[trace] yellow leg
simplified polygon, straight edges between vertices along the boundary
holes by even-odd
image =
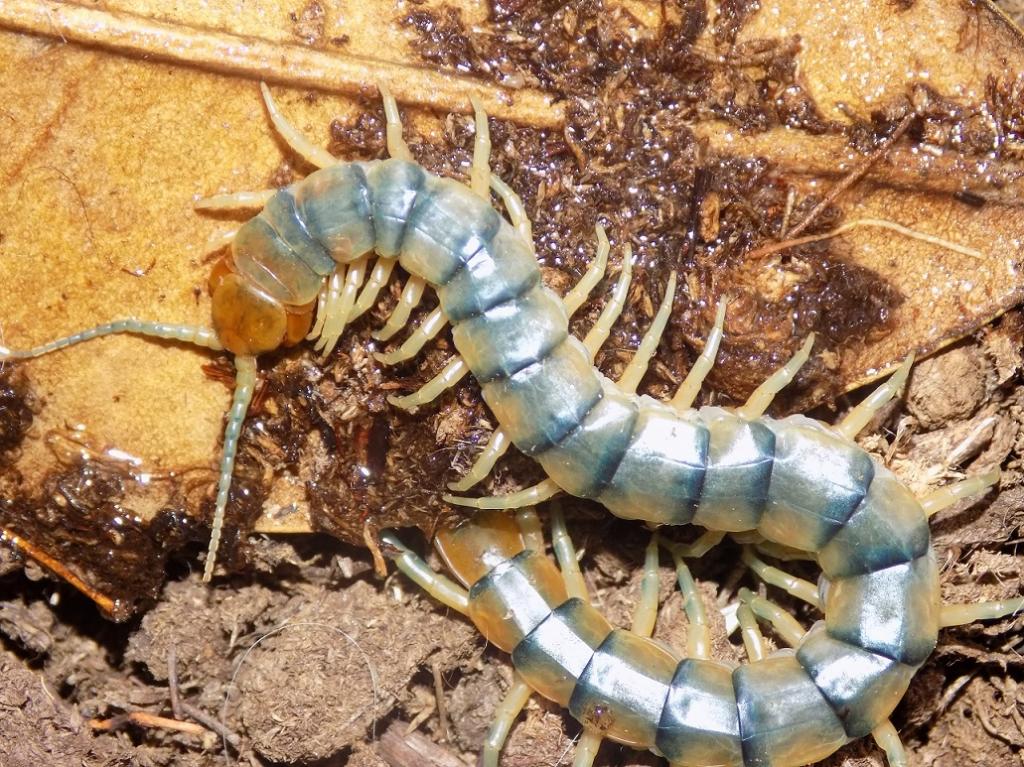
[[[324,149],[313,144],[291,125],[279,110],[272,97],[269,89],[265,83],[261,83],[260,87],[269,116],[276,130],[294,152],[311,164],[321,169],[338,163],[338,159]]]
[[[711,635],[706,612],[699,591],[690,571],[683,558],[678,552],[670,549],[676,567],[678,584],[684,599],[684,609],[688,617],[687,643],[686,656],[699,659],[709,659],[711,655]]]
[[[500,753],[503,747],[513,724],[532,694],[532,690],[517,673],[514,677],[513,685],[497,708],[481,754],[481,767],[497,767]]]
[[[383,327],[372,334],[374,339],[384,341],[388,340],[406,325],[413,309],[418,305],[422,297],[426,284],[422,278],[413,276],[408,279],[402,293],[398,303]]]
[[[347,269],[343,287],[340,294],[335,294],[335,300],[327,303],[324,312],[326,316],[321,332],[319,340],[315,345],[315,350],[321,352],[321,358],[325,360],[329,356],[343,332],[359,291],[364,279],[368,258],[364,256],[349,264]]]
[[[836,428],[837,432],[851,440],[866,426],[881,408],[902,390],[914,361],[914,355],[909,355],[891,377],[883,384],[877,388],[848,414]]]
[[[609,336],[612,327],[618,318],[625,304],[626,297],[632,274],[632,252],[628,244],[625,249],[619,278],[613,291],[612,295],[595,324],[582,341],[592,360]]]
[[[552,539],[552,546],[562,574],[568,596],[572,598],[578,598],[589,602],[589,595],[579,565],[574,545],[567,531],[561,504],[557,501],[552,504],[551,515]]]
[[[777,393],[789,383],[809,358],[815,338],[813,332],[806,340],[799,351],[781,368],[774,373],[753,392],[745,404],[737,410],[737,414],[746,419],[753,419],[762,415],[771,403]]]
[[[921,505],[925,513],[929,517],[963,499],[977,494],[997,484],[1000,477],[1000,471],[996,469],[988,473],[972,477],[934,491],[921,499]]]
[[[516,509],[524,506],[535,505],[551,498],[562,490],[552,479],[547,479],[531,487],[521,491],[501,496],[491,496],[479,498],[469,498],[445,494],[442,499],[450,504],[479,509]]]
[[[600,732],[593,730],[585,729],[583,734],[578,741],[573,761],[573,767],[592,767],[603,738]]]
[[[418,354],[426,343],[435,337],[447,324],[447,320],[441,308],[437,306],[423,321],[419,326],[398,349],[387,353],[375,353],[374,355],[377,360],[386,365],[393,365],[412,358]]]
[[[641,589],[641,595],[634,612],[631,629],[632,632],[641,636],[650,637],[653,633],[657,616],[659,593],[658,571],[659,561],[658,535],[655,531],[646,547]]]
[[[525,507],[516,511],[516,521],[522,535],[525,544],[528,549],[538,552],[545,552],[545,544],[542,527],[534,507]]]
[[[491,173],[489,165],[491,146],[489,127],[486,114],[481,103],[475,96],[471,96],[471,102],[474,109],[475,123],[474,151],[471,172],[471,180],[470,187],[474,193],[486,200],[490,200]]]
[[[376,303],[380,291],[388,282],[397,260],[392,258],[379,257],[375,264],[370,277],[367,281],[349,315],[348,321],[351,323],[363,314]]]
[[[769,622],[781,638],[791,647],[797,646],[807,632],[802,625],[792,616],[775,603],[754,594],[749,589],[743,588],[739,593],[741,603],[748,605],[751,611],[756,617]]]
[[[776,567],[769,565],[755,555],[751,546],[745,546],[742,553],[742,561],[766,583],[782,589],[788,593],[817,608],[821,608],[820,600],[817,587],[811,582],[791,575]]]
[[[525,207],[521,199],[510,186],[499,177],[492,174],[490,178],[490,184],[492,189],[502,201],[511,222],[516,230],[533,251],[532,225],[526,212]]]
[[[737,618],[740,628],[743,642],[749,661],[753,663],[763,659],[767,653],[763,636],[757,624],[756,618],[749,604],[745,601],[741,601],[737,611]]]
[[[906,751],[896,730],[891,721],[887,719],[872,731],[872,735],[877,744],[885,751],[889,767],[908,767],[908,759]]]
[[[276,188],[267,190],[234,192],[230,194],[215,195],[196,201],[193,206],[194,210],[215,211],[225,211],[248,210],[252,209],[261,210],[278,191]]]
[[[401,118],[396,101],[387,86],[379,82],[377,86],[383,101],[386,123],[386,138],[388,153],[392,158],[409,161],[413,160],[412,155],[403,137]]]
[[[620,387],[626,392],[634,393],[647,370],[650,360],[659,344],[670,315],[676,287],[676,276],[674,272],[670,277],[661,303],[651,326],[643,337],[632,359],[619,380]]]
[[[434,571],[417,555],[409,549],[390,531],[383,531],[380,535],[380,541],[399,552],[394,561],[399,570],[431,596],[440,602],[462,614],[467,614],[469,602],[468,592],[445,576]]]
[[[727,299],[723,297],[718,303],[716,313],[714,325],[708,336],[703,350],[686,377],[670,403],[677,412],[681,412],[691,407],[697,396],[707,375],[712,368],[724,333],[724,323],[727,305]]]
[[[1024,596],[1011,599],[977,603],[942,604],[940,608],[940,626],[945,627],[969,624],[981,620],[991,620],[1018,613],[1024,610]]]

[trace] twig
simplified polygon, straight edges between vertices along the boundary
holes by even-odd
[[[843,192],[863,177],[875,162],[887,152],[890,148],[908,129],[916,113],[910,111],[899,124],[894,132],[883,141],[881,145],[865,157],[839,182],[834,186],[818,204],[809,212],[805,218],[788,232],[783,232],[783,236],[790,238],[796,237],[810,225],[828,205],[832,204]]]
[[[180,702],[176,663],[176,649],[173,643],[168,647],[167,656],[167,666],[169,694],[172,711],[176,719],[183,719],[183,710]]]
[[[431,667],[434,683],[434,692],[438,715],[440,733],[445,741],[450,741],[451,737],[445,701],[443,680],[439,664],[435,660],[431,663]]]
[[[88,724],[93,730],[110,731],[119,729],[128,724],[133,724],[148,728],[172,730],[199,736],[205,735],[207,731],[203,726],[190,722],[158,716],[142,711],[135,711],[102,720],[91,719]]]
[[[203,725],[207,728],[217,733],[225,741],[238,751],[241,742],[241,738],[220,721],[197,707],[190,704],[186,701],[181,701],[180,704],[183,711],[187,716]]]
[[[397,720],[392,722],[380,738],[375,747],[377,754],[392,767],[465,767],[464,763],[453,753],[432,741],[421,732],[414,732],[407,736],[402,735],[408,724]]]
[[[108,49],[145,59],[157,59],[222,73],[291,86],[352,95],[376,96],[375,83],[385,83],[399,101],[443,110],[471,113],[470,97],[477,97],[491,116],[537,127],[557,127],[564,123],[564,110],[550,95],[533,89],[513,90],[451,74],[411,65],[316,50],[311,48],[157,20],[125,12],[114,12],[61,2],[33,0],[5,0],[0,5],[0,27]]]

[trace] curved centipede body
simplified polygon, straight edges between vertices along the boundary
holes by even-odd
[[[426,282],[441,302],[437,318],[424,324],[419,344],[447,322],[460,357],[439,382],[447,386],[468,370],[474,375],[506,438],[539,463],[549,477],[548,488],[595,500],[620,517],[661,525],[697,524],[712,531],[747,534],[811,554],[825,574],[819,598],[825,620],[797,640],[795,649],[732,670],[707,658],[680,658],[638,633],[613,629],[580,594],[571,597],[554,567],[502,516],[488,516],[442,534],[438,545],[469,593],[443,588],[405,551],[398,564],[468,614],[490,641],[509,652],[526,685],[565,707],[593,733],[663,754],[676,765],[798,765],[822,759],[853,738],[880,732],[953,611],[943,615],[925,508],[895,477],[851,439],[881,404],[898,392],[910,364],[836,429],[799,415],[778,420],[761,415],[775,393],[793,376],[811,345],[736,411],[710,407],[692,410],[693,381],[670,404],[635,395],[637,368],[619,385],[593,367],[594,341],[578,341],[567,330],[573,304],[544,286],[518,198],[486,171],[486,121],[478,119],[478,153],[472,187],[431,175],[411,160],[401,140],[395,102],[385,97],[392,160],[342,163],[305,142],[281,118],[265,90],[271,118],[291,145],[323,168],[287,188],[233,201],[265,205],[233,235],[230,254],[212,274],[213,330],[123,320],[24,352],[0,351],[0,357],[32,357],[107,333],[130,332],[188,341],[234,353],[240,376],[227,428],[206,579],[212,571],[240,427],[251,396],[257,355],[308,336],[328,354],[348,322],[370,306],[396,263],[412,276],[396,318],[382,333],[386,338],[400,328]],[[930,510],[995,483],[992,476],[976,478],[925,502]],[[1020,607],[1018,601],[978,609],[970,617],[992,617]],[[513,222],[506,221],[490,204],[489,186],[502,195]],[[379,258],[368,279],[370,253]]]

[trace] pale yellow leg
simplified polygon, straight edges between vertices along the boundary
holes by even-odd
[[[313,144],[291,125],[279,110],[271,95],[270,91],[266,84],[261,82],[260,87],[269,116],[276,130],[294,152],[311,164],[319,168],[324,168],[338,163],[338,159],[324,149]]]
[[[610,245],[604,228],[599,224],[595,228],[597,243],[595,255],[583,277],[562,299],[567,314],[572,317],[590,296],[593,290],[604,276],[606,269]]]
[[[895,372],[885,383],[878,387],[846,416],[835,428],[838,433],[851,440],[866,426],[881,408],[902,390],[914,361],[914,355],[909,355]]]
[[[214,211],[261,210],[279,190],[274,189],[255,191],[242,191],[229,194],[214,195],[197,201],[192,205],[195,210]]]
[[[361,286],[365,276],[368,258],[363,256],[350,264],[347,271],[343,288],[336,302],[328,302],[325,311],[326,317],[319,340],[315,346],[315,350],[321,352],[321,358],[325,359],[333,350],[343,332]]]
[[[742,553],[742,561],[766,583],[782,589],[793,596],[817,608],[821,608],[818,590],[814,584],[806,580],[791,575],[776,567],[769,565],[755,555],[753,549],[749,546],[744,546]]]
[[[775,603],[754,594],[748,589],[744,588],[738,593],[742,604],[747,604],[754,615],[759,618],[768,622],[789,646],[794,647],[798,645],[806,633],[802,625],[792,616]]]
[[[714,530],[708,530],[690,544],[683,544],[664,540],[661,544],[675,556],[683,558],[701,558],[721,542],[727,533]]]
[[[625,304],[626,297],[632,274],[632,248],[626,244],[619,278],[614,289],[611,297],[603,309],[596,323],[582,341],[589,354],[592,361],[595,357],[598,351],[608,338],[612,327],[618,318]]]
[[[596,758],[600,745],[603,739],[602,734],[598,731],[585,728],[584,732],[578,741],[573,761],[573,767],[592,767],[593,763]]]
[[[906,751],[896,730],[891,721],[887,719],[872,731],[872,735],[878,746],[884,750],[889,767],[908,767],[908,759]]]
[[[703,384],[705,378],[712,368],[724,333],[724,324],[727,306],[727,298],[723,297],[718,302],[714,325],[708,336],[703,350],[686,377],[675,395],[670,402],[671,406],[680,413],[690,408],[695,400]]]
[[[737,611],[737,617],[743,642],[749,661],[753,663],[764,659],[767,654],[764,638],[757,624],[756,618],[749,604],[745,601],[741,601]]]
[[[528,549],[541,553],[545,552],[545,543],[541,523],[534,507],[525,507],[516,511],[516,520],[525,544]]]
[[[411,410],[421,405],[431,402],[442,393],[453,386],[469,372],[468,366],[461,357],[456,356],[448,362],[441,372],[436,375],[419,389],[409,395],[403,396],[389,395],[387,399],[390,404],[404,410]]]
[[[431,596],[440,602],[462,614],[468,614],[469,601],[468,592],[445,576],[432,570],[421,558],[409,549],[390,531],[383,531],[380,535],[381,542],[397,550],[399,554],[395,559],[396,566],[411,580]]]
[[[339,264],[329,278],[320,289],[317,299],[317,305],[314,323],[306,337],[307,341],[321,338],[328,316],[328,307],[336,304],[346,282],[346,266]]]
[[[625,392],[634,393],[647,370],[650,360],[658,346],[670,316],[676,287],[676,276],[674,272],[669,278],[663,298],[652,324],[643,337],[640,344],[619,380],[619,385]]]
[[[486,114],[480,101],[475,96],[471,96],[470,100],[474,109],[475,123],[474,151],[471,172],[471,180],[470,187],[474,193],[486,200],[490,200],[491,173],[489,165],[491,146],[489,127]]]
[[[551,509],[552,547],[560,568],[566,588],[567,594],[570,598],[578,598],[589,602],[589,595],[579,565],[575,549],[566,527],[562,508],[560,502],[554,502]]]
[[[426,284],[421,277],[412,276],[407,280],[398,303],[383,327],[371,335],[374,339],[382,341],[388,340],[406,325],[413,310],[420,303]]]
[[[387,86],[383,83],[378,83],[377,86],[383,102],[386,122],[386,138],[388,154],[393,158],[408,161],[413,161],[412,155],[403,137],[401,119],[397,103]]]
[[[493,496],[478,498],[470,498],[445,494],[447,495],[442,496],[444,501],[456,505],[479,509],[514,509],[529,505],[535,505],[551,498],[562,490],[552,479],[548,479],[521,491],[501,496]]]
[[[774,373],[753,392],[745,404],[737,410],[737,414],[745,419],[752,420],[762,415],[771,403],[777,393],[790,382],[809,358],[815,337],[812,332],[806,340],[798,352],[781,368]]]
[[[388,282],[397,260],[392,258],[378,257],[370,276],[359,296],[349,315],[348,321],[351,323],[372,307],[376,302],[381,290]]]
[[[981,620],[991,620],[1018,613],[1024,610],[1024,596],[1010,599],[978,603],[946,604],[941,605],[939,621],[941,627],[964,625]]]
[[[641,588],[641,596],[637,603],[633,616],[631,630],[635,634],[649,638],[653,633],[657,615],[659,595],[659,582],[658,575],[659,559],[658,534],[654,532],[646,548]]]
[[[441,308],[437,307],[430,313],[410,336],[396,350],[386,353],[375,353],[374,355],[377,360],[386,365],[393,365],[412,358],[418,354],[426,343],[435,337],[447,324],[447,320]]]
[[[531,222],[521,199],[509,185],[496,175],[492,174],[490,178],[490,186],[502,201],[514,228],[529,245],[532,252],[534,249]]]
[[[488,475],[498,460],[506,451],[511,443],[506,432],[500,427],[492,432],[487,444],[470,469],[462,479],[448,484],[449,489],[458,492],[463,492],[469,489]]]
[[[934,491],[924,497],[920,502],[925,514],[929,517],[963,499],[980,493],[998,483],[1001,472],[997,469],[987,473],[969,478]]]
[[[497,708],[481,754],[481,767],[498,767],[500,753],[503,747],[513,724],[532,694],[532,690],[525,682],[517,672],[512,685]]]
[[[709,659],[711,655],[711,634],[706,612],[696,583],[688,567],[682,557],[674,550],[670,550],[677,570],[677,579],[684,601],[684,609],[687,615],[689,625],[687,631],[687,657],[702,659]]]

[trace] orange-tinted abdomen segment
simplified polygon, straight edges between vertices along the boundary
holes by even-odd
[[[289,316],[283,305],[241,276],[230,272],[218,274],[215,269],[215,276],[219,278],[212,294],[212,313],[213,325],[219,339],[226,349],[236,355],[255,356],[279,348],[289,336]],[[211,276],[211,288],[215,277]]]
[[[506,513],[491,511],[480,511],[462,525],[452,528],[444,528],[438,532],[435,542],[438,550],[449,568],[465,585],[470,586],[489,572],[493,567],[513,557],[525,548],[521,534],[513,517]]]

